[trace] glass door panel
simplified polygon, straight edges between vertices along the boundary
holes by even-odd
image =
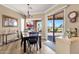
[[[53,41],[53,20],[50,20],[49,18],[48,23],[48,39],[49,41]]]
[[[55,24],[54,30],[55,34],[55,38],[61,38],[63,35],[63,21],[65,20],[61,19],[56,19],[54,20]]]

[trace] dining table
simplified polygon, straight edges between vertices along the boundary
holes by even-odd
[[[25,54],[26,52],[26,44],[27,40],[28,40],[33,37],[34,39],[35,35],[34,37],[32,36],[27,35],[23,35],[23,38],[26,38],[24,40],[23,51]],[[41,43],[41,35],[39,35],[38,38],[38,44],[40,50],[42,46]]]

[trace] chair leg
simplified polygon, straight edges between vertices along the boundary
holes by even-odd
[[[36,48],[38,52],[38,44],[36,42]]]
[[[31,47],[30,43],[28,41],[28,47],[30,50],[29,52],[31,52]]]
[[[21,47],[22,47],[23,41],[22,39],[21,43]]]
[[[38,45],[36,44],[34,44],[35,51],[38,51]]]
[[[30,54],[31,52],[31,45],[29,46],[30,48]]]
[[[0,37],[0,44],[1,42],[1,35]]]
[[[34,50],[35,48],[35,43],[34,45]]]

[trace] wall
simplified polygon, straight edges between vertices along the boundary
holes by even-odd
[[[65,20],[66,24],[66,29],[65,27],[66,30],[70,28],[77,28],[78,30],[78,37],[79,35],[79,4],[75,4],[73,5],[69,5],[69,7],[65,8],[65,18],[66,22]],[[78,12],[78,16],[76,20],[78,20],[74,23],[71,23],[69,18],[68,17],[69,12],[71,12],[72,11],[77,11]]]
[[[54,6],[52,7],[54,8],[52,8],[45,13],[47,15],[51,15],[56,13],[60,11],[60,9],[61,9],[65,6],[67,5],[65,4],[58,4]]]
[[[15,30],[21,26],[19,26],[20,24],[20,18],[24,17],[23,16],[14,11],[7,8],[1,5],[0,6],[0,31],[7,30],[11,29],[9,30]],[[18,27],[2,27],[2,15],[5,15],[13,17],[17,19],[18,19],[18,23],[19,23]]]

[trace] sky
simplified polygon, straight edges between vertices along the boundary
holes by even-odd
[[[58,27],[62,24],[63,24],[63,20],[55,20],[55,26]],[[53,21],[51,20],[49,20],[48,23],[48,27],[51,27],[53,25]]]

